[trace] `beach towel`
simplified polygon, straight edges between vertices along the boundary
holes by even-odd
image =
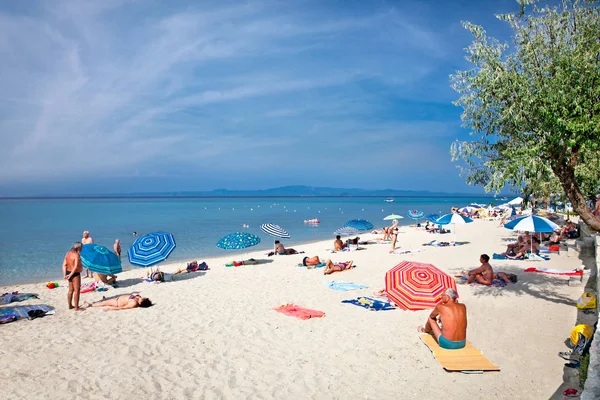
[[[297,264],[297,267],[301,267],[310,269],[314,266],[307,266],[301,263]],[[321,263],[316,265],[315,264],[314,268],[321,268],[325,266],[327,264],[325,263]]]
[[[37,294],[27,293],[22,293],[14,292],[12,293],[6,293],[2,295],[2,300],[0,303],[4,304],[8,304],[12,302],[19,302],[32,298],[39,299],[39,298]]]
[[[491,285],[484,285],[477,283],[479,282],[474,281],[470,283],[470,286],[478,286],[499,287],[503,287],[507,286],[507,284],[504,280],[498,279],[493,279]],[[455,280],[457,284],[466,284],[468,279],[468,278],[463,276],[461,277],[455,277]]]
[[[538,268],[532,267],[524,270],[524,272],[534,272],[548,274],[556,275],[571,276],[582,276],[583,274],[583,270],[569,270],[571,271],[555,269],[547,268]]]
[[[516,261],[528,259],[531,261],[545,261],[550,260],[550,258],[546,256],[542,256],[534,254],[533,255],[529,254],[528,254],[523,258],[509,258],[506,256],[501,254],[495,253],[494,253],[492,257],[492,259],[497,260],[512,260]]]
[[[329,282],[325,282],[324,284],[331,289],[339,291],[345,291],[361,289],[368,288],[368,286],[357,284],[351,282],[335,281],[331,281]]]
[[[313,318],[321,318],[325,316],[325,313],[321,311],[306,308],[293,304],[287,304],[274,308],[274,310],[283,314],[305,320]]]
[[[391,242],[391,240],[367,240],[365,241],[361,241],[360,240],[359,245],[363,245],[380,244],[390,244]]]
[[[372,311],[389,310],[395,310],[391,303],[376,299],[368,297],[357,297],[359,298],[346,300],[341,301],[342,303],[353,304],[367,309]]]
[[[431,241],[422,245],[425,246],[429,246],[444,247],[449,246],[452,244],[449,242],[438,242],[437,240],[433,240]]]
[[[46,305],[42,304],[42,305],[19,306],[8,308],[0,309],[0,317],[4,316],[13,315],[20,319],[24,318],[28,318],[28,312],[31,311],[40,310],[44,311],[48,315],[52,315],[53,313],[50,307]]]
[[[433,354],[433,355],[443,368],[448,371],[457,371],[465,373],[482,373],[485,371],[500,371],[500,367],[496,366],[488,359],[475,347],[467,340],[465,348],[449,350],[441,348],[432,335],[428,334],[421,334],[420,338]]]
[[[392,254],[406,254],[420,252],[424,250],[420,249],[396,249],[393,251],[389,253]]]

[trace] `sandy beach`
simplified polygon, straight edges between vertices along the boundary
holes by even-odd
[[[492,260],[493,269],[516,273],[520,281],[502,288],[464,285],[458,286],[460,299],[468,308],[468,339],[502,370],[478,375],[445,372],[420,339],[416,328],[424,323],[430,311],[370,311],[340,301],[370,294],[384,287],[385,272],[404,259],[431,263],[450,274],[477,267],[480,253],[504,252],[504,238],[517,235],[494,222],[476,221],[472,224],[457,226],[457,240],[468,243],[453,247],[425,247],[421,245],[434,239],[450,241],[453,235],[436,235],[403,226],[397,240],[400,249],[421,249],[414,254],[389,254],[390,245],[376,244],[363,246],[366,250],[331,254],[332,240],[304,245],[286,244],[306,254],[269,257],[262,252],[247,252],[244,256],[268,261],[263,264],[226,268],[224,264],[240,257],[240,252],[223,252],[224,257],[198,260],[207,262],[211,270],[181,275],[176,281],[157,284],[142,282],[143,268],[119,274],[119,288],[82,295],[82,300],[95,301],[107,296],[139,292],[156,303],[152,308],[110,312],[92,308],[80,313],[67,310],[64,280],[57,289],[48,290],[43,283],[0,287],[1,292],[39,293],[40,299],[10,305],[47,304],[55,308],[55,315],[29,321],[19,321],[2,326],[3,344],[0,349],[3,398],[104,399],[217,399],[224,398],[281,399],[391,399],[395,398],[496,399],[549,399],[562,382],[564,361],[556,353],[567,350],[565,344],[576,318],[575,302],[584,288],[568,286],[567,277],[522,272],[532,266],[570,270],[581,266],[579,257],[568,257],[566,251],[543,262]],[[322,270],[297,267],[305,255],[338,261],[353,260],[357,268],[325,277]],[[287,302],[326,312],[325,318],[301,320],[280,314],[272,309]],[[331,290],[323,284],[334,279],[368,285],[368,289],[344,292]],[[378,237],[367,233],[361,239]]]

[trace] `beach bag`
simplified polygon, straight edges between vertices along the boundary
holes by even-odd
[[[593,328],[589,325],[581,324],[574,327],[570,334],[570,343],[574,353],[581,355],[586,351],[588,347],[591,342],[594,332]]]
[[[595,295],[589,292],[584,292],[577,301],[576,307],[579,309],[595,309],[597,306],[597,300]]]

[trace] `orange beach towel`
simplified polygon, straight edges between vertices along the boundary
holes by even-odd
[[[301,319],[305,320],[313,318],[321,318],[325,316],[325,313],[321,311],[306,308],[293,304],[286,304],[273,309],[277,311],[286,315],[295,317]]]

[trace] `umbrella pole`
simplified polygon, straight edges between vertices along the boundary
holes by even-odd
[[[453,224],[454,238],[454,246],[456,246],[456,224]]]

